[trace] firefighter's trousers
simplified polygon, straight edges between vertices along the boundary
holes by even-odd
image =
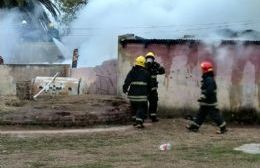
[[[210,118],[217,124],[217,126],[221,127],[225,126],[225,123],[223,118],[220,113],[218,108],[215,107],[217,106],[205,106],[201,105],[199,111],[196,116],[194,120],[195,123],[193,124],[197,124],[198,127],[202,125],[206,118],[209,113]]]
[[[157,90],[153,90],[148,97],[149,107],[148,106],[149,115],[150,119],[151,117],[155,117],[157,116],[158,100],[158,94]]]
[[[147,105],[147,101],[141,102],[139,102],[131,101],[132,114],[133,118],[135,115],[135,121],[142,123],[143,123],[145,118],[146,118]]]

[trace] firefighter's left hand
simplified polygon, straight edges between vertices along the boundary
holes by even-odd
[[[127,90],[123,89],[123,93],[127,94]]]
[[[160,68],[160,64],[156,62],[153,63],[153,64],[156,69],[159,69]]]
[[[198,102],[202,102],[206,99],[205,95],[201,95],[201,97],[197,100]]]

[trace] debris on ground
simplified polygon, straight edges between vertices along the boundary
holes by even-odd
[[[252,144],[245,144],[239,147],[235,148],[234,149],[234,150],[239,151],[240,151],[251,154],[260,154],[260,144],[258,143],[259,144],[255,143],[250,143]]]

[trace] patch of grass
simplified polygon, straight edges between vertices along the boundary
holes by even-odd
[[[32,162],[28,162],[27,161],[26,166],[30,167],[35,168],[45,167],[46,165],[46,164],[39,161],[36,161]]]
[[[211,161],[219,161],[217,160],[228,161],[233,160],[249,162],[260,162],[260,155],[247,154],[242,152],[233,150],[234,146],[238,146],[240,145],[229,144],[221,145],[217,145],[219,144],[214,145],[210,145],[194,147],[180,147],[176,150],[181,151],[180,156],[182,159],[196,161],[206,161],[204,162]]]
[[[225,135],[219,135],[212,133],[213,127],[207,124],[204,125],[200,132],[196,133],[190,133],[185,130],[185,125],[184,120],[161,120],[160,122],[141,130],[130,130],[126,132],[113,132],[71,135],[53,135],[37,137],[21,137],[0,136],[0,159],[2,157],[6,167],[14,167],[14,160],[20,160],[25,163],[21,163],[21,167],[40,167],[71,168],[100,168],[123,167],[147,167],[151,168],[164,167],[224,167],[228,168],[241,167],[259,167],[260,163],[260,155],[252,155],[233,150],[234,147],[237,147],[245,143],[259,142],[260,139],[257,133],[259,132],[257,128],[234,128]],[[158,148],[159,145],[166,142],[170,142],[174,145],[170,151],[160,151]],[[3,150],[6,153],[1,153]]]
[[[96,162],[98,163],[86,164],[85,164],[77,166],[66,166],[68,167],[65,166],[64,168],[113,168],[113,166],[108,164],[102,163]]]
[[[230,148],[227,146],[224,146],[220,147],[213,147],[210,151],[211,156],[213,156],[212,159],[214,158],[219,159],[233,159],[251,162],[260,162],[260,154],[250,154],[244,153],[240,151],[236,151],[232,149],[234,148]]]
[[[23,138],[13,137],[3,136],[0,138],[0,142],[1,144],[0,149],[7,151],[7,153],[14,153],[18,149],[24,151],[34,151],[35,149],[40,150],[57,150],[62,149],[77,150],[79,149],[84,151],[85,150],[101,148],[107,146],[119,146],[125,144],[134,143],[138,142],[138,139],[132,138],[125,138],[125,136],[120,136],[120,135],[113,137],[112,139],[113,135],[101,135],[95,136],[92,135],[88,136],[67,136],[63,138],[61,137],[52,137],[30,138]]]
[[[135,137],[127,137],[123,135],[111,134],[88,135],[68,136],[61,136],[55,137],[51,136],[45,137],[18,137],[0,136],[0,157],[5,156],[10,158],[14,155],[20,153],[24,153],[30,157],[25,160],[32,160],[24,163],[25,167],[51,167],[56,157],[58,160],[59,156],[56,154],[49,156],[48,157],[48,153],[52,153],[52,151],[61,151],[57,153],[59,153],[63,151],[67,151],[67,153],[73,153],[73,158],[79,159],[83,156],[89,157],[96,161],[102,161],[97,163],[85,164],[82,161],[79,165],[71,164],[73,165],[67,164],[60,167],[77,168],[112,168],[112,164],[116,162],[122,162],[123,159],[126,163],[129,158],[124,156],[119,155],[117,150],[121,146],[125,146],[133,144],[138,143],[139,140],[135,139]],[[104,156],[104,152],[106,152],[111,149],[115,151],[109,153],[115,153],[110,155]],[[61,160],[60,163],[55,162],[55,166],[63,164]],[[99,158],[102,153],[103,157]],[[66,153],[64,157],[68,157]],[[32,158],[30,155],[27,154],[32,154]],[[1,152],[4,151],[4,153]]]
[[[141,156],[143,160],[152,161],[157,159],[158,157],[158,153],[155,153],[151,154],[142,154]]]

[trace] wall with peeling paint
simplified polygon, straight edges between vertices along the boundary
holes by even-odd
[[[28,65],[22,64],[8,64],[4,65],[0,65],[0,74],[1,72],[0,79],[0,94],[1,96],[6,95],[16,95],[16,84],[19,82],[27,81],[31,81],[33,79],[37,76],[47,76],[45,77],[54,76],[57,72],[61,72],[59,76],[63,77],[67,77],[70,76],[70,65],[64,65],[55,64],[51,65],[43,64],[26,64]]]
[[[253,108],[259,111],[260,107],[260,42],[256,41],[225,41],[206,43],[201,41],[193,40],[150,40],[146,39],[136,40],[119,39],[118,60],[119,58],[118,73],[118,94],[123,95],[122,90],[122,85],[127,74],[134,62],[136,56],[143,55],[149,51],[155,52],[157,56],[156,60],[166,69],[166,75],[158,76],[159,84],[159,89],[160,107],[167,109],[181,109],[186,108],[194,109],[198,108],[197,100],[200,96],[200,87],[201,73],[199,67],[199,63],[204,60],[212,61],[215,67],[216,79],[218,86],[218,92],[219,108],[223,110],[235,110],[243,108]]]
[[[83,93],[88,94],[93,94],[112,95],[116,95],[117,88],[116,83],[117,85],[117,61],[115,60],[109,60],[104,62],[100,65],[95,67],[81,68],[72,68],[71,71],[71,77],[79,79],[81,79],[81,84],[83,88]]]

